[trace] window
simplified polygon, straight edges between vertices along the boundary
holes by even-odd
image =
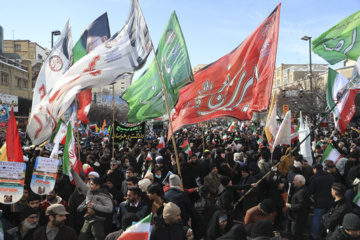
[[[14,48],[16,52],[17,51],[21,51],[21,45],[19,44],[15,44]]]
[[[21,87],[21,79],[19,78],[15,78],[15,86],[20,87]]]
[[[4,73],[1,73],[1,82],[2,84],[6,84],[7,86],[8,82],[8,74]]]
[[[38,55],[38,61],[42,61],[43,59],[41,55],[39,53]]]
[[[28,81],[24,80],[23,83],[23,88],[25,89],[29,88],[26,86],[28,85]]]
[[[280,84],[280,79],[279,77],[276,81],[277,86],[281,85]]]
[[[121,89],[126,89],[123,87],[121,87]]]

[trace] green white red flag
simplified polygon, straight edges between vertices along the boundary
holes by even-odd
[[[181,147],[182,147],[182,151],[186,153],[186,154],[190,156],[191,154],[192,156],[192,152],[189,144],[189,142],[187,138],[186,140]]]
[[[335,165],[336,165],[339,159],[343,157],[342,156],[333,145],[329,143],[322,157],[321,162],[323,165],[325,160],[329,160],[333,161]]]
[[[72,181],[72,178],[70,172],[69,164],[70,162],[74,165],[74,170],[79,174],[80,174],[82,167],[82,166],[81,162],[77,160],[76,154],[76,150],[75,141],[73,133],[73,129],[71,123],[71,121],[69,121],[67,129],[66,140],[63,157],[63,174],[68,175]]]
[[[121,235],[118,239],[119,240],[148,240],[150,236],[150,228],[152,216],[152,214],[150,214],[144,218],[137,223],[130,227],[126,229],[127,230],[123,233]]]
[[[346,129],[354,114],[356,109],[355,106],[355,99],[358,89],[354,89],[350,90],[343,89],[349,82],[349,80],[334,70],[328,67],[328,75],[327,90],[326,95],[328,107],[332,108],[337,104],[333,111],[334,113],[334,120],[336,128],[342,133],[345,134]],[[343,95],[341,94],[345,94],[339,103],[336,102]]]
[[[235,132],[235,121],[232,121],[230,125],[227,130],[227,131],[231,132]]]

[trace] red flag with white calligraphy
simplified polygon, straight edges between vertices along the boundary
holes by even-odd
[[[280,3],[274,10],[258,27],[253,33],[249,36],[235,49],[218,60],[208,65],[194,74],[194,83],[188,85],[180,90],[180,97],[175,108],[175,112],[172,116],[172,124],[175,131],[188,124],[193,124],[219,117],[234,117],[240,120],[250,120],[254,112],[260,112],[266,110],[270,102],[276,56],[278,37],[280,7]],[[169,137],[172,135],[169,130]]]

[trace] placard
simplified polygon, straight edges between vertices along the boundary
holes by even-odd
[[[11,204],[15,203],[21,199],[23,195],[24,184],[24,180],[26,169],[26,163],[0,161],[0,202],[6,204]]]
[[[53,189],[55,185],[58,169],[60,161],[56,159],[47,158],[43,157],[37,157],[36,160],[34,168],[30,185],[32,191],[37,194],[40,195],[45,195],[51,192]]]

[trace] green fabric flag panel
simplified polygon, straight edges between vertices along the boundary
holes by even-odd
[[[159,63],[165,86],[167,95],[166,95],[170,110],[174,107],[179,97],[179,90],[186,85],[193,81],[193,76],[190,62],[184,38],[175,12],[174,11],[160,39],[156,55]],[[164,115],[167,113],[164,96],[156,59],[154,59],[147,70],[125,91],[122,97],[129,105],[128,122],[134,123],[153,119]]]
[[[355,61],[359,58],[360,54],[360,10],[340,22],[322,34],[317,38],[312,41],[312,50],[317,54],[327,61],[331,65],[335,64],[345,59],[351,59]]]

